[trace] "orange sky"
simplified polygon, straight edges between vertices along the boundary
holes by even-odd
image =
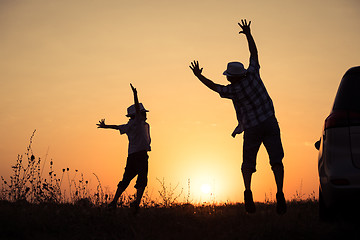
[[[140,100],[150,111],[147,118],[151,128],[153,150],[150,154],[149,191],[156,199],[159,184],[155,178],[164,179],[168,183],[184,188],[184,198],[187,193],[187,185],[190,178],[191,198],[195,201],[209,201],[209,194],[200,193],[201,185],[208,183],[211,187],[212,199],[218,202],[243,201],[243,185],[240,169],[242,158],[242,135],[233,139],[230,135],[236,124],[235,113],[231,101],[223,99],[200,83],[193,75],[188,66],[193,59],[199,60],[205,76],[221,84],[228,84],[222,73],[228,61],[240,61],[248,65],[249,54],[245,37],[238,34],[237,22],[242,18],[252,20],[252,32],[258,47],[262,78],[273,100],[282,135],[285,152],[285,195],[291,199],[299,190],[306,197],[318,190],[317,152],[312,145],[319,137],[324,119],[330,110],[340,79],[347,69],[360,63],[359,51],[360,27],[359,2],[355,0],[303,1],[194,1],[114,1],[6,1],[0,1],[0,99],[0,153],[0,175],[7,177],[18,155],[25,152],[31,134],[36,129],[33,146],[34,154],[38,157],[52,159],[58,172],[63,168],[78,169],[95,185],[96,181],[92,173],[97,173],[103,185],[113,192],[122,175],[127,153],[127,138],[112,130],[97,129],[95,125],[103,117],[110,124],[127,123],[126,108],[132,104],[131,81],[138,90]],[[258,156],[257,172],[253,176],[252,186],[255,200],[264,202],[265,196],[274,198],[276,188],[265,151],[262,146]]]

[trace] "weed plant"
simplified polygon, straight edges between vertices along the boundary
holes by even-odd
[[[60,190],[60,182],[53,170],[53,161],[50,161],[50,170],[48,173],[48,178],[44,178],[42,175],[41,166],[41,159],[34,156],[32,149],[32,142],[36,130],[35,129],[30,138],[30,141],[26,151],[25,155],[18,155],[15,165],[11,167],[12,169],[12,175],[9,182],[5,180],[3,176],[1,176],[2,184],[0,196],[2,200],[17,201],[23,201],[25,200],[33,203],[50,202],[54,202],[58,203],[62,201],[62,194]]]
[[[33,152],[32,147],[33,139],[36,131],[35,129],[31,136],[24,155],[18,155],[15,165],[11,166],[12,173],[8,182],[2,175],[1,178],[1,183],[0,200],[14,202],[19,202],[24,201],[35,204],[46,203],[54,203],[58,204],[65,203],[71,203],[86,202],[99,206],[107,203],[110,199],[110,194],[104,193],[104,192],[99,179],[96,174],[94,174],[98,182],[95,193],[91,193],[89,189],[89,181],[85,180],[83,174],[76,170],[72,177],[69,168],[62,168],[61,178],[55,173],[53,160],[50,161],[48,171],[43,171],[45,170],[46,159],[36,158]],[[43,175],[44,172],[48,174]]]
[[[170,207],[176,203],[177,203],[178,198],[181,197],[182,193],[183,193],[183,189],[180,190],[180,192],[177,192],[177,191],[179,184],[178,184],[174,187],[172,187],[171,183],[167,186],[165,182],[165,179],[159,180],[157,177],[157,181],[160,183],[161,187],[159,191],[158,191],[161,200],[160,205],[164,207]]]

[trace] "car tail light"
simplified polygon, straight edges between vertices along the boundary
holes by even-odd
[[[352,126],[359,126],[360,124],[360,113],[358,112],[349,112],[349,124]]]
[[[347,111],[334,111],[329,115],[325,121],[325,129],[339,127],[343,127],[360,125],[360,114],[359,112]]]

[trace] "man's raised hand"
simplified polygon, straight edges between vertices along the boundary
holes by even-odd
[[[198,61],[193,61],[192,63],[191,61],[191,66],[189,66],[192,70],[195,76],[200,76],[202,72],[203,68],[200,69]]]
[[[242,22],[237,24],[241,27],[242,31],[239,32],[239,34],[244,33],[242,34],[246,34],[244,35],[250,34],[250,26],[251,22],[250,20],[248,24],[246,19],[242,19],[241,21]]]

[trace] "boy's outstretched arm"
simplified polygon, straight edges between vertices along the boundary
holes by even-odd
[[[247,39],[250,53],[250,57],[255,58],[258,62],[258,53],[256,45],[250,30],[250,26],[251,22],[250,20],[248,24],[246,19],[240,21],[242,22],[237,24],[241,27],[242,31],[239,32],[239,34],[245,34],[245,35]]]
[[[217,87],[221,85],[217,84],[203,76],[202,73],[203,68],[200,68],[199,65],[198,61],[193,61],[189,67],[190,67],[196,77],[205,85],[209,88],[214,91],[217,91]]]
[[[138,97],[136,87],[135,89],[131,83],[130,84],[131,88],[133,92],[134,98],[134,103],[136,111],[136,114],[139,114],[140,112],[140,107],[138,99]]]
[[[98,124],[95,124],[99,127],[97,128],[102,128],[115,129],[119,129],[119,126],[117,125],[106,125],[105,123],[105,119],[101,119]]]

